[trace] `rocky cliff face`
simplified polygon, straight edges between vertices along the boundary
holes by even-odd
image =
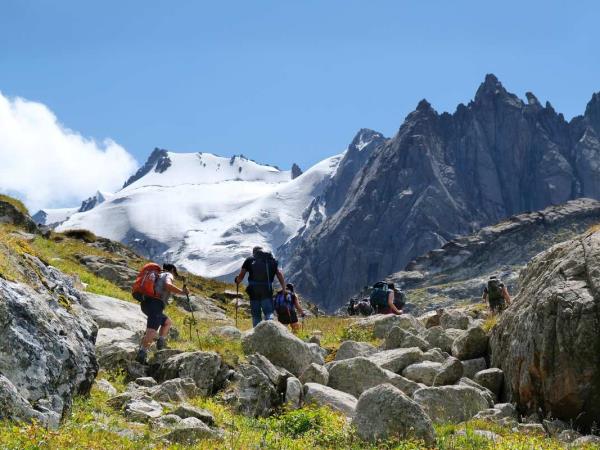
[[[460,237],[448,242],[441,247],[416,258],[409,263],[403,271],[390,275],[387,279],[394,282],[407,292],[409,310],[417,313],[467,300],[480,301],[483,287],[491,275],[499,275],[513,294],[517,292],[519,272],[534,256],[555,244],[571,239],[584,232],[593,225],[600,223],[600,201],[582,198],[561,205],[551,206],[540,211],[513,216],[501,223],[485,227],[473,234]]]
[[[585,115],[568,122],[547,103],[543,107],[532,93],[527,93],[527,103],[508,92],[493,75],[488,75],[469,105],[459,105],[454,113],[439,114],[424,99],[407,118],[395,137],[377,146],[353,178],[339,208],[293,244],[288,272],[305,295],[331,311],[363,286],[403,268],[414,257],[441,246],[458,235],[463,235],[523,211],[536,210],[580,197],[600,198],[600,99],[596,94],[589,103]]]

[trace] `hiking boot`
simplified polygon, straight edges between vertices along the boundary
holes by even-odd
[[[157,350],[162,350],[167,348],[166,339],[163,337],[159,337],[156,344]]]
[[[135,361],[141,364],[146,365],[147,363],[147,351],[144,349],[140,348],[136,356]]]

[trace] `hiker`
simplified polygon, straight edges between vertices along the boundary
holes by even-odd
[[[404,307],[406,303],[406,295],[401,289],[397,288],[396,288],[394,283],[388,283],[388,288],[392,290],[394,293],[394,300],[393,302],[396,308],[402,313]]]
[[[484,288],[482,298],[484,302],[488,302],[490,310],[493,315],[500,313],[511,304],[511,297],[504,283],[496,276],[491,276]]]
[[[263,251],[262,247],[253,247],[252,256],[246,259],[243,264],[239,274],[234,280],[237,286],[244,280],[246,273],[248,273],[248,284],[246,291],[250,298],[251,311],[253,326],[255,326],[263,320],[271,320],[273,319],[273,282],[276,275],[282,288],[282,293],[287,295],[286,285],[282,271],[278,267],[278,262],[270,252]]]
[[[182,295],[190,293],[185,285],[180,289],[173,284],[174,277],[178,276],[176,267],[172,264],[164,264],[160,273],[155,281],[154,290],[156,297],[144,295],[141,301],[141,310],[147,317],[147,326],[146,331],[137,354],[136,361],[146,365],[147,357],[147,352],[158,332],[157,351],[166,348],[166,341],[172,322],[163,312],[169,301],[171,293]]]
[[[277,312],[278,321],[285,325],[290,325],[295,335],[300,329],[300,325],[296,311],[299,313],[301,318],[306,317],[301,305],[299,298],[295,293],[293,284],[289,283],[286,286],[287,290],[287,294],[283,294],[283,290],[280,290],[275,297],[274,304],[276,314]]]
[[[376,314],[394,314],[398,315],[402,314],[402,310],[397,307],[394,303],[395,298],[394,289],[394,284],[381,281],[374,284],[369,299],[370,303]]]

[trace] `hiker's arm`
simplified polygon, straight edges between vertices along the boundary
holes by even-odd
[[[287,291],[284,276],[281,270],[279,269],[277,269],[276,275],[279,282],[281,286],[282,290],[284,294],[285,295]]]
[[[394,313],[398,315],[402,314],[402,312],[395,306],[394,301],[394,294],[391,290],[390,293],[388,295],[388,306]]]
[[[240,271],[239,275],[235,278],[235,283],[239,285],[244,279],[245,276],[247,272],[246,271],[243,267]]]
[[[171,283],[167,283],[166,282],[165,287],[169,292],[179,295],[186,294],[190,293],[189,292],[186,286],[184,285],[183,289],[180,289],[173,284]]]
[[[509,305],[511,304],[511,298],[509,293],[506,287],[504,286],[502,291],[503,295],[504,298]]]
[[[304,316],[304,311],[303,311],[299,297],[300,296],[294,295],[294,303],[296,310],[302,315],[300,316]]]

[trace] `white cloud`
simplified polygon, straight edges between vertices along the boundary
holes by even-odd
[[[135,159],[122,147],[108,138],[101,143],[84,137],[60,124],[54,114],[43,104],[19,98],[7,98],[0,93],[0,192],[17,194],[33,212],[42,207],[74,206],[98,190],[113,191],[119,189],[127,178],[138,167]]]

